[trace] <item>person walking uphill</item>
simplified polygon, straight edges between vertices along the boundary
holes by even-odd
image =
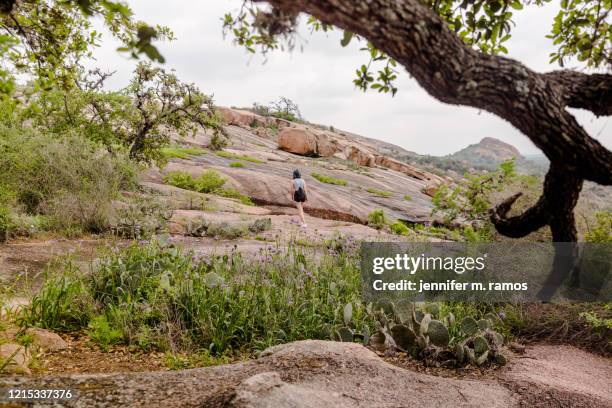
[[[293,172],[293,179],[291,183],[291,194],[292,198],[296,203],[301,221],[302,223],[301,225],[304,229],[307,226],[305,220],[303,208],[303,203],[307,201],[307,197],[306,182],[301,177],[301,172],[296,168]]]

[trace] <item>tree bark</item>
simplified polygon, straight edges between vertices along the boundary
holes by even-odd
[[[570,71],[558,71],[547,74],[536,73],[517,61],[508,58],[481,53],[466,45],[433,10],[418,0],[264,0],[274,8],[283,11],[279,15],[296,16],[300,11],[309,14],[323,22],[358,34],[369,40],[377,48],[400,62],[428,93],[441,101],[449,104],[469,106],[490,112],[506,120],[528,137],[551,160],[551,169],[546,178],[544,195],[537,204],[519,219],[501,222],[513,202],[505,202],[506,211],[495,210],[492,218],[500,232],[516,236],[522,236],[547,224],[553,229],[553,240],[576,240],[573,210],[584,179],[607,185],[612,184],[612,154],[596,140],[590,137],[567,110],[566,106],[587,109],[598,115],[609,115],[612,111],[611,94],[612,76],[605,74],[588,75]]]

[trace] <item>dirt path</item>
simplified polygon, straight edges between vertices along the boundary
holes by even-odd
[[[273,347],[267,350],[257,360],[208,368],[167,372],[64,376],[31,378],[23,377],[3,378],[6,387],[21,388],[70,388],[76,391],[77,398],[62,403],[69,407],[143,407],[147,406],[184,407],[407,407],[608,407],[612,406],[609,377],[612,373],[612,361],[570,347],[558,346],[533,346],[525,355],[512,357],[510,364],[493,375],[476,380],[438,377],[401,368],[387,363],[359,344],[316,341],[310,340]],[[51,406],[41,401],[37,406]]]

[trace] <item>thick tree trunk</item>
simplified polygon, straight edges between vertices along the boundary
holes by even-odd
[[[359,34],[402,64],[427,92],[442,102],[473,107],[488,111],[506,120],[532,140],[551,161],[551,169],[548,173],[543,196],[537,204],[518,219],[503,219],[516,198],[509,199],[494,211],[492,219],[499,231],[509,236],[523,236],[545,225],[551,225],[555,241],[576,241],[573,211],[584,179],[607,185],[612,184],[612,154],[596,140],[590,137],[567,110],[567,106],[588,109],[598,115],[610,114],[612,110],[612,76],[604,74],[589,75],[568,71],[558,71],[547,74],[536,73],[517,61],[507,58],[484,54],[467,46],[434,11],[418,0],[264,0],[282,12],[275,15],[293,18],[300,12],[308,13],[325,23]]]

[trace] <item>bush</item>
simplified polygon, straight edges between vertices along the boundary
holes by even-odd
[[[188,190],[195,190],[195,181],[192,175],[189,173],[181,171],[176,171],[174,172],[170,172],[165,175],[163,179],[164,183],[169,184],[176,187]]]
[[[196,222],[190,222],[187,229],[189,235],[202,237],[204,236],[227,239],[235,239],[247,235],[249,232],[256,233],[262,232],[268,230],[272,227],[271,219],[269,218],[256,219],[252,224],[231,224],[227,222],[214,223],[204,219],[202,219]]]
[[[134,196],[123,206],[116,210],[116,217],[111,228],[113,233],[118,236],[125,238],[136,239],[149,239],[155,234],[164,231],[167,221],[171,218],[173,210],[155,196]]]
[[[92,319],[89,323],[87,333],[92,340],[100,346],[102,350],[107,351],[109,346],[120,343],[123,337],[122,333],[120,330],[111,327],[105,315],[100,315]]]
[[[380,229],[384,228],[387,223],[387,221],[383,210],[382,209],[378,209],[373,211],[368,215],[368,225],[372,227],[373,228]]]
[[[391,231],[395,234],[400,235],[408,235],[409,233],[409,229],[404,223],[400,221],[397,221],[390,225],[390,227]]]
[[[195,191],[203,193],[211,193],[223,186],[226,180],[217,172],[213,170],[207,170],[195,179]]]
[[[51,218],[54,228],[77,228],[85,231],[100,232],[108,228],[110,218],[112,214],[112,201],[117,198],[121,190],[134,188],[136,178],[136,170],[126,157],[119,153],[113,155],[99,149],[96,145],[73,133],[52,139],[31,130],[19,131],[0,127],[0,186],[12,196],[11,205],[17,213],[24,213],[30,215],[44,215]]]
[[[323,183],[330,184],[345,186],[347,185],[347,181],[342,179],[336,178],[335,178],[314,172],[310,175],[317,180]]]
[[[378,196],[384,198],[392,197],[393,193],[387,191],[381,190],[374,188],[369,188],[365,190],[370,193]]]

